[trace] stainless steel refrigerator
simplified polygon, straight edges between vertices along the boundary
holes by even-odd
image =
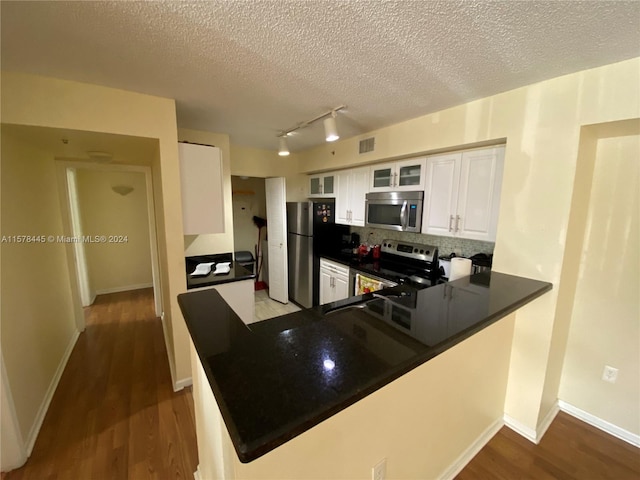
[[[332,199],[325,199],[314,202],[286,202],[287,213],[289,297],[292,301],[301,306],[307,308],[318,304],[319,296],[319,258],[324,254],[329,254],[340,251],[343,234],[348,234],[348,227],[335,224],[334,209],[336,202]]]

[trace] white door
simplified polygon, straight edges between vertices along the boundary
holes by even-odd
[[[337,183],[335,197],[335,222],[339,224],[350,225],[350,214],[349,216],[350,200],[349,196],[350,190],[350,169],[336,173],[335,178]]]
[[[350,203],[350,225],[365,226],[365,204],[366,194],[369,190],[369,168],[367,167],[353,169],[351,172],[350,193],[349,191]]]
[[[431,157],[427,159],[426,174],[425,200],[423,218],[422,233],[437,235],[451,236],[455,235],[455,228],[457,203],[460,172],[461,154],[457,153]]]
[[[460,187],[456,221],[457,227],[457,235],[466,238],[490,241],[495,241],[497,225],[503,161],[504,148],[498,147],[496,148],[470,151],[462,153],[462,158],[460,178]]]
[[[268,239],[269,279],[269,296],[273,299],[285,304],[288,303],[288,275],[287,252],[286,197],[285,179],[281,177],[276,178],[269,178],[265,180]]]
[[[336,275],[334,278],[334,296],[333,301],[336,301],[348,298],[349,296],[349,281],[348,276]]]
[[[327,269],[321,267],[319,274],[320,279],[319,290],[319,304],[322,305],[333,301],[333,295],[332,276],[331,272]]]

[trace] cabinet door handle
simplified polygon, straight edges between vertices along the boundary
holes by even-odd
[[[458,232],[459,228],[459,223],[461,219],[462,218],[458,215],[456,215],[456,220],[455,231]]]
[[[392,186],[396,187],[398,186],[397,177],[398,177],[398,173],[396,171],[394,174],[394,183],[393,181],[394,185]]]
[[[319,187],[320,192],[322,195],[323,191],[323,184],[320,184]]]
[[[450,215],[449,226],[449,232],[452,232],[452,223],[454,219],[454,216],[452,215]]]

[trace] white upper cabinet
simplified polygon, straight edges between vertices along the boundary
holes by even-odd
[[[326,197],[333,197],[335,194],[335,173],[326,173],[324,174],[313,175],[309,177],[309,197],[319,198]]]
[[[348,225],[364,226],[365,218],[365,198],[369,185],[369,166],[336,172],[336,182],[337,186],[335,195],[336,201],[335,211],[336,219],[336,223]]]
[[[183,231],[185,235],[211,234],[224,233],[224,206],[222,160],[220,148],[215,147],[184,143],[178,143],[180,170],[183,219]]]
[[[489,148],[427,157],[426,170],[425,202],[423,212],[422,233],[449,236],[488,241],[495,241],[498,219],[504,157],[504,147]]]
[[[392,191],[420,191],[424,189],[425,167],[426,158],[414,158],[416,159],[403,160],[385,164],[379,164],[370,167],[370,178],[369,191],[373,192]]]
[[[452,212],[456,212],[457,206],[461,159],[461,153],[452,153],[428,158],[426,164],[426,182],[423,214],[422,233],[445,236],[453,236],[453,226]]]

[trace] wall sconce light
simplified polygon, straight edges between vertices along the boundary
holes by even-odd
[[[112,186],[112,190],[120,195],[125,196],[132,192],[134,189],[134,187],[125,185],[115,185],[117,186]]]
[[[326,142],[332,142],[337,140],[340,138],[337,131],[336,116],[337,112],[347,108],[346,105],[341,105],[326,112],[312,119],[302,122],[291,128],[281,131],[277,136],[279,139],[279,155],[284,156],[289,155],[289,151],[286,139],[292,132],[305,128],[318,121],[324,119],[325,136]]]
[[[281,136],[279,139],[279,150],[278,154],[281,156],[287,156],[290,154],[285,136]]]

